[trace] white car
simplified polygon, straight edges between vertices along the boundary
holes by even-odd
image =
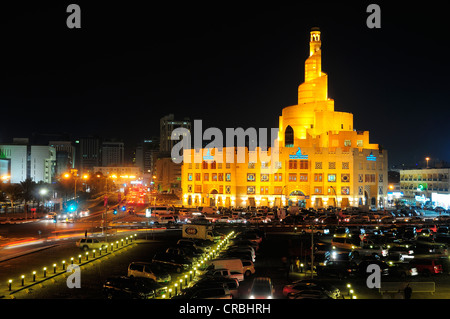
[[[77,241],[76,244],[77,247],[86,251],[90,249],[97,249],[101,248],[108,247],[108,243],[94,238],[82,238]]]
[[[247,220],[245,218],[241,217],[235,217],[237,218],[233,218],[229,221],[232,223],[247,223]]]
[[[56,216],[57,216],[56,212],[49,212],[46,216],[47,219],[54,219],[55,217]]]
[[[228,216],[223,216],[217,219],[216,220],[215,222],[218,223],[230,223],[231,221],[230,217]]]

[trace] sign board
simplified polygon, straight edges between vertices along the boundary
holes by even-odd
[[[296,153],[292,155],[289,155],[289,159],[308,159],[308,155],[303,155],[299,146],[298,149]]]

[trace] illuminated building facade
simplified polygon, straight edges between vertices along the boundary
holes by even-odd
[[[192,149],[184,150],[182,172],[183,205],[190,206],[245,207],[299,205],[297,206],[319,208],[331,206],[343,207],[352,206],[361,206],[381,208],[385,205],[388,188],[388,162],[387,151],[380,148],[378,144],[370,144],[368,131],[355,131],[353,125],[353,114],[334,111],[334,100],[328,98],[328,78],[321,68],[321,34],[318,28],[312,28],[310,35],[310,54],[305,63],[305,81],[298,87],[298,104],[284,108],[279,118],[278,147],[271,146],[263,159],[259,148],[252,150],[242,147],[228,147],[209,149]],[[241,150],[245,155],[244,163],[236,160]],[[227,155],[235,160],[230,162]]]
[[[400,170],[400,190],[404,194],[403,199],[413,205],[419,205],[428,203],[448,209],[450,206],[450,168],[426,168],[422,169],[412,169]]]

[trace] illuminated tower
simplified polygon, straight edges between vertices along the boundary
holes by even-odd
[[[307,140],[309,135],[314,138],[330,131],[336,132],[341,131],[353,131],[353,115],[349,113],[339,112],[334,112],[334,100],[328,98],[328,75],[322,71],[321,63],[322,53],[321,49],[322,43],[320,28],[312,28],[310,32],[310,49],[309,56],[305,62],[305,80],[298,88],[298,104],[284,108],[280,117],[280,129],[279,140],[282,146],[292,147],[296,144],[295,140]],[[325,141],[321,146],[327,146]]]

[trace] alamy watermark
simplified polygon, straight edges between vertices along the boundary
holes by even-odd
[[[171,151],[171,157],[173,162],[178,164],[183,163],[201,163],[205,161],[214,161],[217,163],[237,163],[258,162],[273,163],[278,162],[279,155],[278,138],[278,128],[270,128],[270,147],[267,140],[269,136],[267,128],[248,128],[245,130],[242,128],[226,128],[225,135],[219,128],[211,127],[202,132],[202,120],[194,120],[194,131],[192,136],[190,130],[182,127],[174,129],[171,135],[171,139],[179,142],[174,145]],[[203,141],[211,141],[204,148]],[[246,146],[248,150],[248,161],[246,157]],[[191,152],[185,153],[186,150],[190,150]]]
[[[70,264],[72,265],[68,265],[66,272],[70,273],[66,279],[66,283],[67,287],[71,289],[76,288],[81,288],[81,271],[79,265],[75,264]]]

